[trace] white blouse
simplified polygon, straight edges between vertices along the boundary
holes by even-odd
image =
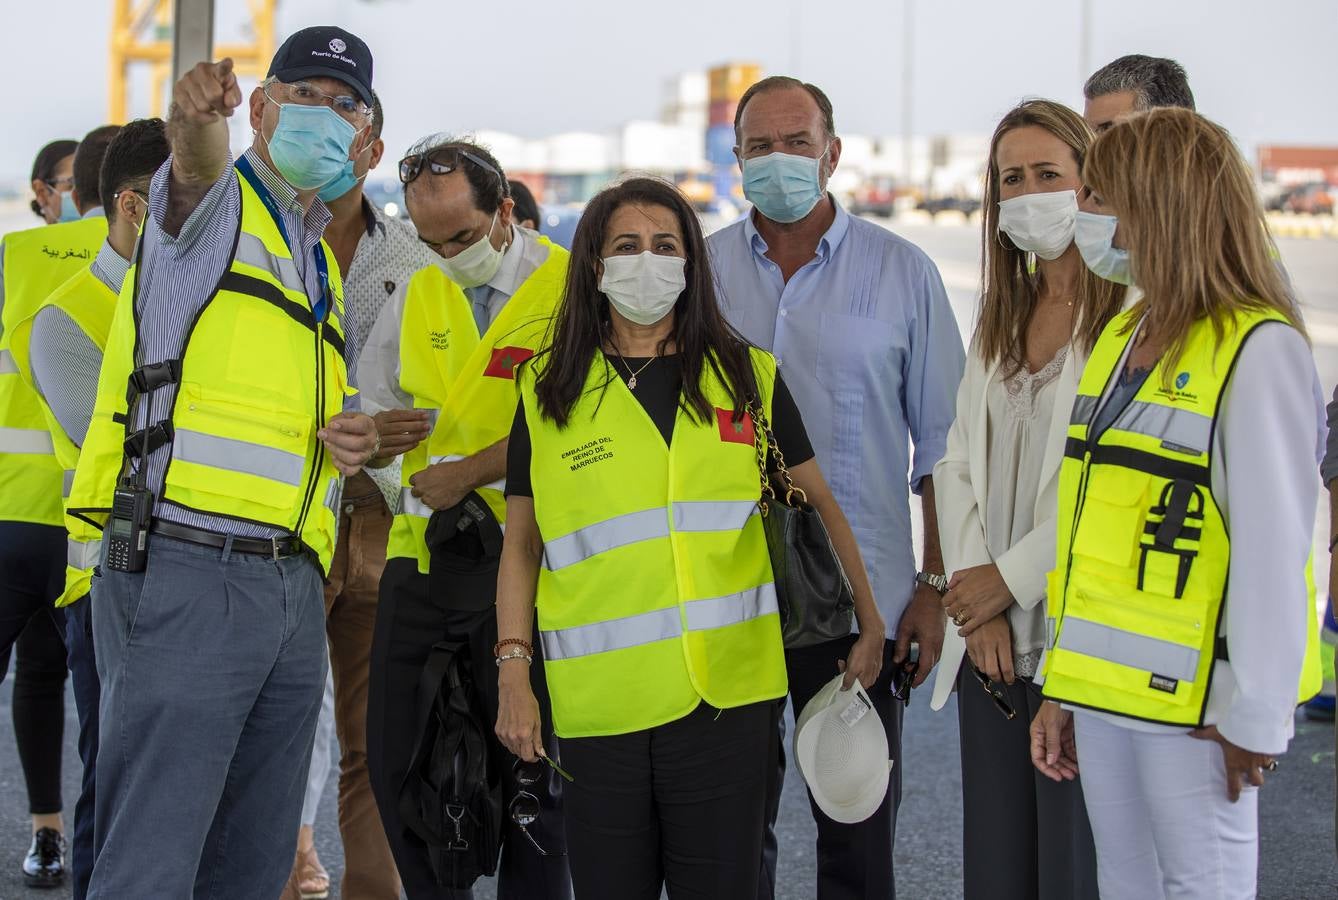
[[[1033,374],[1025,366],[1008,376],[1000,368],[986,386],[988,486],[984,514],[984,534],[986,546],[992,558],[997,559],[1036,527],[1034,511],[1042,487],[1041,478],[1057,390],[1057,381],[1070,349],[1066,343],[1047,364]],[[1034,676],[1046,636],[1044,603],[1025,608],[1015,602],[1006,610],[1013,635],[1014,668],[1018,676]]]

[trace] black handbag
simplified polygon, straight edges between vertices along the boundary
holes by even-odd
[[[794,484],[767,418],[758,403],[749,403],[749,412],[755,422],[754,434],[761,484],[760,511],[772,566],[785,648],[792,649],[823,643],[849,636],[853,626],[853,592],[819,513],[807,500],[804,491]],[[777,468],[776,477],[784,493],[778,496],[766,466],[768,450]]]
[[[491,732],[473,681],[473,666],[465,643],[444,641],[434,645],[423,668],[418,688],[418,737],[412,761],[399,790],[399,809],[405,827],[426,845],[430,865],[439,886],[459,890],[469,889],[479,877],[496,874],[502,839],[503,819],[501,776],[489,752]],[[483,677],[497,677],[488,671]]]

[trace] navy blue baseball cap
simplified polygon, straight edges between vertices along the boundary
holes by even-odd
[[[372,75],[373,62],[370,50],[360,38],[341,28],[333,26],[315,26],[300,30],[289,36],[275,54],[267,74],[285,83],[318,76],[330,77],[348,84],[365,104],[373,106]]]

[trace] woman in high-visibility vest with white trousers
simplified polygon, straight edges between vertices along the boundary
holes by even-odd
[[[756,440],[764,415],[777,441],[766,471],[776,470],[779,456],[821,515],[852,586],[862,636],[845,662],[846,681],[873,685],[881,665],[884,631],[852,532],[825,483],[774,356],[749,346],[723,321],[700,227],[686,200],[668,183],[641,177],[608,189],[589,204],[576,231],[564,294],[548,350],[537,354],[520,373],[521,401],[508,449],[507,524],[498,584],[499,737],[520,759],[533,762],[545,753],[528,671],[535,610],[563,766],[574,780],[565,786],[565,823],[574,893],[582,899],[655,900],[665,885],[669,895],[736,900],[757,896],[769,772],[777,751],[777,718],[788,684],[775,585],[758,506],[764,454]]]
[[[1097,852],[1102,900],[1254,897],[1258,854],[1258,790],[1292,735],[1295,706],[1319,689],[1317,622],[1310,565],[1324,405],[1307,337],[1276,260],[1249,169],[1225,130],[1187,109],[1158,109],[1118,122],[1092,144],[1083,168],[1086,195],[1075,238],[1088,265],[1104,277],[1138,286],[1142,298],[1110,323],[1092,351],[1076,395],[1060,476],[1056,567],[1048,584],[1048,637],[1041,673],[1046,700],[1032,724],[1032,761],[1056,780],[1080,773]]]

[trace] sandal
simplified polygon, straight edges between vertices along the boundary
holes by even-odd
[[[327,900],[330,892],[330,877],[322,865],[314,846],[306,851],[298,851],[294,870],[301,900]]]

